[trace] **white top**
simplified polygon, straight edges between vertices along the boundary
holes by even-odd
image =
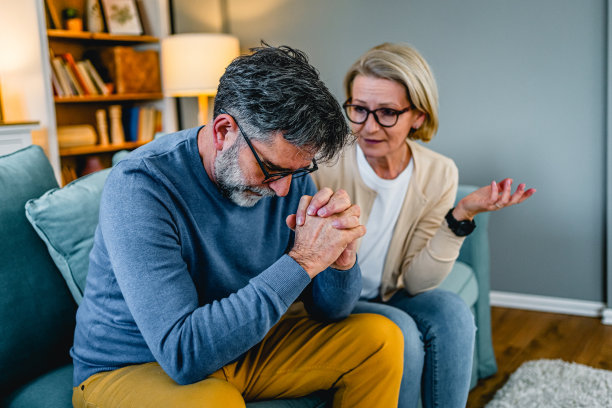
[[[363,285],[360,298],[367,299],[374,298],[379,295],[379,290],[386,256],[397,219],[410,181],[414,166],[412,158],[404,170],[394,179],[384,179],[379,177],[368,163],[362,150],[357,144],[356,148],[357,162],[360,175],[366,185],[377,193],[366,225],[367,231],[361,242],[358,254],[359,265],[361,269]]]

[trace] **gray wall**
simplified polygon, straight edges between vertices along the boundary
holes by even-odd
[[[432,66],[440,88],[440,129],[430,147],[454,159],[459,167],[461,183],[483,185],[508,176],[537,188],[539,193],[522,205],[493,214],[490,228],[492,252],[492,290],[504,291],[603,302],[605,297],[604,259],[605,203],[606,1],[532,0],[466,0],[459,2],[436,0],[258,0],[228,0],[232,33],[239,37],[243,48],[255,46],[261,38],[275,45],[286,44],[305,50],[338,100],[344,100],[341,85],[346,68],[366,49],[383,41],[407,42],[419,49]],[[176,32],[197,32],[218,31],[220,26],[219,4],[213,0],[174,0]],[[193,120],[197,108],[193,101],[183,101],[185,125],[196,124]]]

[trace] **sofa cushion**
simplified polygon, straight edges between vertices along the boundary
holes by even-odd
[[[85,285],[89,262],[89,254],[93,246],[93,238],[98,221],[99,207],[102,190],[110,169],[105,169],[80,178],[62,188],[54,188],[38,198],[29,200],[26,204],[26,216],[40,237],[44,241],[51,256],[66,282],[69,289],[77,304],[81,302]]]
[[[332,406],[332,393],[327,391],[319,391],[304,397],[292,399],[269,400],[263,401],[251,402],[246,404],[246,408],[323,408]]]
[[[42,376],[20,388],[11,394],[4,403],[6,408],[29,408],[36,407],[59,408],[67,408],[72,407],[72,384],[73,368],[72,364],[68,364],[52,371]]]
[[[40,375],[68,362],[69,358],[68,352],[72,341],[76,306],[44,244],[38,237],[25,216],[24,206],[27,200],[40,196],[49,189],[57,187],[53,171],[41,148],[34,145],[0,157],[0,323],[1,330],[0,343],[0,400],[10,391]]]
[[[459,261],[457,261],[447,278],[440,284],[439,288],[441,289],[450,291],[459,295],[466,303],[470,307],[474,306],[478,298],[478,285],[472,268],[464,263]]]

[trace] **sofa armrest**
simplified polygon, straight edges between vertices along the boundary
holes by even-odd
[[[460,251],[458,260],[472,267],[478,283],[478,300],[474,306],[475,312],[475,321],[478,328],[475,354],[476,352],[478,359],[478,377],[483,378],[492,375],[497,371],[497,367],[492,346],[490,307],[490,254],[488,230],[489,213],[482,213],[475,216],[476,228],[465,240]],[[459,185],[456,202],[477,189],[478,187],[467,185]]]

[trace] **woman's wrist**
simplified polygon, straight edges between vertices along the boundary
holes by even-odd
[[[472,213],[465,209],[464,204],[463,206],[463,201],[460,201],[454,209],[452,214],[455,219],[459,221],[467,220],[469,221],[473,220],[473,219],[476,214]]]

